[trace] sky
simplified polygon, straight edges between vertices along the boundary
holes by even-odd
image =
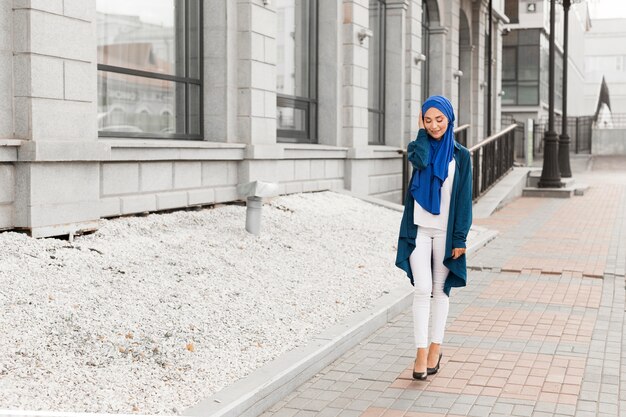
[[[592,19],[613,18],[626,18],[626,0],[586,0],[589,4],[590,14]]]
[[[174,7],[174,0],[135,0],[131,1],[125,0],[97,0],[96,5],[98,12],[107,13],[120,13],[126,15],[139,15],[142,21],[159,25],[172,26],[174,15],[173,11]]]

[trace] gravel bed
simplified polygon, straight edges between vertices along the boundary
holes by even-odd
[[[155,414],[178,414],[285,352],[307,343],[312,337],[355,312],[361,311],[389,290],[407,282],[401,271],[393,266],[400,213],[336,193],[324,192],[278,197],[264,205],[261,237],[252,236],[245,231],[245,206],[229,205],[201,210],[104,220],[96,233],[76,238],[73,243],[55,239],[33,239],[19,233],[0,233],[0,409]]]

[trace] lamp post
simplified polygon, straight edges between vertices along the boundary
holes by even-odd
[[[554,96],[555,74],[555,0],[550,0],[550,22],[549,45],[549,113],[548,130],[544,136],[544,156],[542,172],[538,183],[538,187],[543,188],[558,188],[562,187],[561,177],[559,169],[558,150],[558,137],[554,129]]]
[[[563,55],[563,91],[562,95],[563,99],[562,108],[562,131],[559,139],[558,154],[559,166],[561,177],[566,178],[572,177],[569,154],[570,154],[570,138],[567,132],[567,110],[568,58],[568,19],[570,7],[572,4],[579,3],[584,0],[557,0],[557,2],[563,5],[564,13],[564,32]]]

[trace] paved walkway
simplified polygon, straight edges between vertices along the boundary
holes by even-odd
[[[626,230],[626,158],[606,158],[594,161],[594,170],[574,175],[577,181],[588,183],[591,187],[584,196],[567,199],[520,198],[490,217],[475,223],[500,231],[500,236],[470,259],[469,287],[453,292],[440,372],[425,382],[412,380],[411,372],[415,351],[412,340],[412,321],[409,309],[329,366],[263,415],[267,417],[316,416],[393,417],[460,416],[626,416],[626,351],[625,300]]]

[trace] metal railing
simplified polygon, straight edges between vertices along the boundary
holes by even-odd
[[[515,130],[518,124],[512,124],[500,132],[491,136],[469,149],[472,158],[473,178],[473,200],[475,200],[490,188],[510,170],[512,169],[514,162],[514,148]]]
[[[599,115],[598,120],[593,121],[593,127],[597,128],[612,129],[622,129],[626,128],[626,114],[622,113],[613,113],[609,115],[604,117]]]
[[[402,195],[403,199],[402,202],[404,205],[404,198],[406,194],[411,170],[412,168],[408,160],[407,150],[406,149],[397,151],[402,154],[403,158],[402,163]],[[454,130],[455,136],[455,140],[464,146],[467,146],[467,137],[470,125],[471,124],[466,124],[456,127]]]
[[[454,129],[455,136],[455,140],[461,144],[462,145],[466,147],[468,146],[467,138],[470,125],[471,124],[466,124],[464,125],[458,126],[458,127]]]

